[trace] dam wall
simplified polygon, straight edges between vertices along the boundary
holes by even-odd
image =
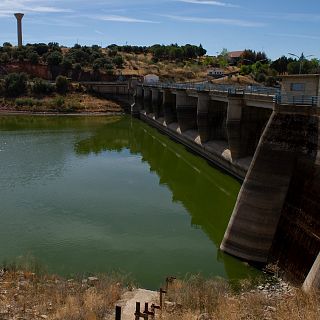
[[[136,96],[136,105],[132,108],[140,119],[148,123],[234,176],[244,181],[231,218],[220,247],[223,251],[251,263],[265,265],[270,263],[278,265],[292,279],[300,283],[307,279],[307,286],[318,286],[320,268],[317,258],[320,250],[320,201],[319,192],[320,186],[319,125],[320,109],[312,105],[279,104],[266,95],[247,94],[243,92],[211,92],[182,89],[152,88],[152,94],[157,90],[163,94],[155,93],[162,101],[156,104],[159,110],[149,109],[143,102],[148,99],[150,88],[142,89]]]
[[[271,97],[264,97],[263,106],[247,106],[245,97],[242,93],[236,94],[225,93],[216,95],[206,92],[198,92],[194,90],[167,89],[152,87],[143,87],[138,86],[136,90],[136,102],[132,109],[132,115],[138,117],[178,141],[216,165],[240,179],[244,179],[249,168],[254,152],[264,128],[272,112],[273,103]]]

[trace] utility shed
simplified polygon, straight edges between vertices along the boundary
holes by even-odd
[[[299,96],[303,95],[314,96],[320,96],[320,74],[316,74],[306,75],[302,75],[292,75],[282,76],[281,93],[283,94]]]
[[[159,76],[153,74],[149,74],[145,76],[144,77],[144,83],[147,84],[151,84],[159,82]]]
[[[313,105],[319,105],[320,101],[319,97],[320,95],[320,74],[299,74],[295,75],[290,75],[282,76],[281,91],[281,95],[285,97],[290,97],[293,103],[297,104],[300,102],[303,104],[309,104],[305,102],[311,101]]]

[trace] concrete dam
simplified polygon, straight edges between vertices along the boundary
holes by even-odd
[[[293,279],[299,282],[305,281],[304,288],[320,288],[319,278],[320,274],[319,262],[320,240],[320,198],[319,193],[320,183],[319,122],[320,114],[318,94],[304,97],[282,95],[278,97],[272,89],[255,90],[251,88],[241,89],[219,86],[207,87],[203,84],[197,85],[165,85],[157,84],[137,85],[135,94],[136,102],[132,107],[132,114],[183,144],[188,148],[240,179],[244,181],[227,229],[220,247],[223,251],[251,263],[265,265],[269,263],[275,263]]]
[[[166,84],[158,83],[140,84],[123,84],[122,94],[129,96],[134,92],[135,102],[131,107],[132,116],[139,118],[224,170],[243,181],[241,189],[228,226],[220,246],[221,250],[248,262],[259,265],[276,264],[293,280],[303,284],[306,290],[314,288],[320,289],[320,195],[320,126],[320,75],[297,75],[283,77],[281,93],[272,88],[254,87],[240,88],[226,85],[198,84]],[[119,85],[92,85],[93,90],[110,95],[120,94]]]

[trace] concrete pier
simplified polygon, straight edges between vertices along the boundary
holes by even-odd
[[[166,125],[168,125],[172,123],[177,122],[176,100],[176,96],[169,90],[163,89],[165,90],[162,90],[163,95],[162,96],[163,99],[162,104],[162,108]]]
[[[143,108],[149,115],[149,113],[153,113],[152,102],[152,92],[151,88],[144,88],[143,93]]]
[[[24,15],[25,14],[20,13],[16,13],[14,14],[17,20],[17,33],[18,41],[18,45],[20,48],[23,44],[22,39],[22,19]]]
[[[162,96],[161,98],[162,93],[159,89],[155,88],[153,88],[151,89],[152,93],[152,109],[156,120],[157,119],[160,117],[163,117],[163,111],[161,107],[162,103]]]
[[[187,130],[196,130],[197,128],[197,109],[198,99],[193,97],[188,96],[186,92],[184,91],[177,91],[175,92],[176,96],[176,106],[178,123],[180,128],[181,132],[183,132]]]
[[[229,147],[231,154],[232,159],[236,159],[241,158],[244,154],[242,147],[241,130],[242,108],[243,108],[244,102],[241,95],[230,95],[229,98],[227,116],[227,130]]]
[[[200,137],[202,143],[206,142],[211,139],[210,138],[210,122],[209,113],[210,97],[206,94],[199,94],[198,102],[197,107],[197,124],[198,130]]]

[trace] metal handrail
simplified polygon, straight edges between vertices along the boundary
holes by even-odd
[[[172,83],[157,82],[146,84],[141,84],[145,87],[154,87],[166,89],[191,90],[199,91],[200,92],[207,91],[211,91],[222,92],[232,94],[256,94],[263,95],[274,96],[279,93],[279,89],[275,88],[259,86],[242,86],[223,84],[215,84],[205,81],[207,82]]]
[[[275,103],[280,104],[300,105],[317,106],[320,101],[320,100],[319,96],[314,96],[302,95],[298,96],[292,95],[283,95],[279,94],[275,96],[274,101]]]

